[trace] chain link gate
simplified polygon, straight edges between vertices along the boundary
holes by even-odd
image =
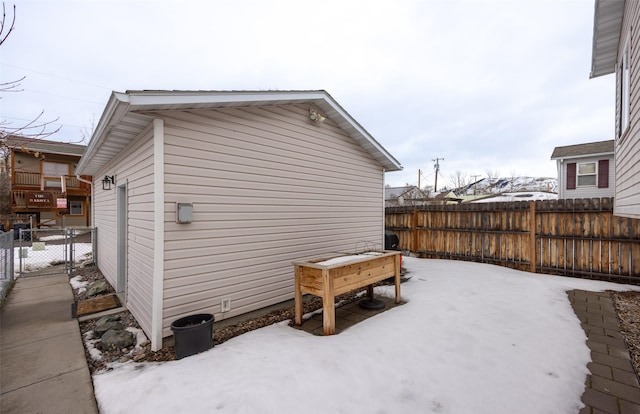
[[[68,228],[66,229],[20,229],[17,235],[16,252],[16,259],[19,265],[19,272],[21,276],[41,276],[65,273],[69,274],[74,270],[76,263],[87,261],[93,262],[95,256],[96,242],[96,228]]]
[[[0,301],[3,301],[6,297],[6,293],[14,279],[14,231],[12,230],[6,233],[0,232]]]

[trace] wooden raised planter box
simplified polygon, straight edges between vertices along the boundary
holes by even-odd
[[[339,295],[393,277],[395,281],[395,302],[400,304],[400,251],[371,251],[354,255],[335,256],[328,258],[319,258],[306,261],[294,262],[295,294],[295,324],[299,326],[302,324],[302,294],[307,293],[323,298],[323,327],[324,335],[333,335],[335,331],[335,313],[334,298]]]

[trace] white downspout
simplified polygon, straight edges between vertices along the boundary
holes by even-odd
[[[81,182],[88,184],[92,186],[93,183],[90,181],[86,180],[82,178],[77,174],[76,175],[76,179]]]
[[[80,177],[80,175],[76,174],[75,176],[78,181],[89,185],[90,187],[91,200],[90,204],[90,210],[89,210],[91,214],[90,218],[91,220],[91,226],[94,226],[95,222],[94,220],[94,216],[93,212],[95,211],[94,209],[94,205],[93,182],[87,180]],[[85,201],[89,201],[86,198],[85,196],[85,200]],[[94,260],[96,260],[95,257]]]
[[[385,223],[386,219],[385,194],[385,184],[386,186],[385,177],[386,170],[383,167],[382,172],[382,219],[383,217],[382,224],[382,246],[381,250],[385,250]]]

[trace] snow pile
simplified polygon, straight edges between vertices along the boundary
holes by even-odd
[[[285,322],[244,334],[198,355],[166,363],[125,364],[112,371],[94,375],[95,392],[102,413],[147,412],[294,413],[358,413],[362,412],[393,413],[576,413],[580,407],[590,354],[582,328],[570,305],[566,292],[570,289],[601,290],[607,289],[628,290],[635,287],[609,283],[527,273],[490,265],[453,261],[407,258],[403,261],[412,279],[402,285],[402,296],[407,303],[359,323],[335,336],[319,337],[292,328]],[[392,294],[393,287],[378,288],[378,294]]]
[[[83,335],[83,339],[87,350],[93,360],[98,361],[102,360],[102,352],[94,346],[100,341],[100,338],[95,337],[94,331],[88,331]]]
[[[70,284],[74,290],[77,290],[78,294],[83,294],[86,290],[86,286],[90,283],[88,282],[83,280],[82,276],[79,275],[74,277],[69,280]]]
[[[349,255],[334,257],[334,258],[323,261],[317,263],[318,265],[329,266],[333,265],[346,263],[357,260],[362,259],[367,259],[373,256],[380,256],[385,253],[379,252],[365,252],[365,253]]]

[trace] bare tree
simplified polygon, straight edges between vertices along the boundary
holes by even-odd
[[[515,183],[520,176],[515,170],[512,170],[510,174],[510,187],[512,193],[514,190]]]
[[[32,120],[20,125],[14,125],[12,122],[5,119],[0,119],[0,213],[6,213],[10,212],[10,202],[9,198],[10,194],[11,180],[10,161],[11,149],[7,144],[7,138],[11,136],[19,136],[28,138],[39,139],[48,137],[56,133],[60,130],[61,126],[55,126],[54,123],[58,121],[58,118],[48,121],[43,118],[44,110],[32,119]],[[16,5],[10,8],[11,17],[7,17],[7,9],[4,3],[2,5],[2,17],[0,21],[0,46],[4,44],[15,29],[16,13]],[[21,83],[25,78],[23,75],[20,79],[0,82],[0,94],[22,92]]]
[[[500,176],[500,173],[496,170],[487,169],[485,172],[487,176],[489,184],[489,193],[493,193],[493,188],[495,187],[496,183]]]
[[[53,125],[58,119],[47,121],[43,119],[44,111],[44,109],[30,121],[24,124],[16,125],[5,119],[0,119],[0,144],[1,146],[7,137],[13,135],[31,138],[44,138],[52,135],[58,132],[61,127]],[[13,13],[12,17],[8,18],[5,4],[3,2],[2,7],[2,18],[0,21],[0,46],[4,44],[15,28],[16,14],[16,6],[13,4],[12,11]],[[22,78],[10,81],[3,81],[0,85],[0,93],[22,92],[21,83],[26,78],[23,76]]]
[[[451,184],[453,187],[454,191],[455,191],[469,184],[470,180],[467,174],[457,170],[454,175],[450,175],[449,179]]]

